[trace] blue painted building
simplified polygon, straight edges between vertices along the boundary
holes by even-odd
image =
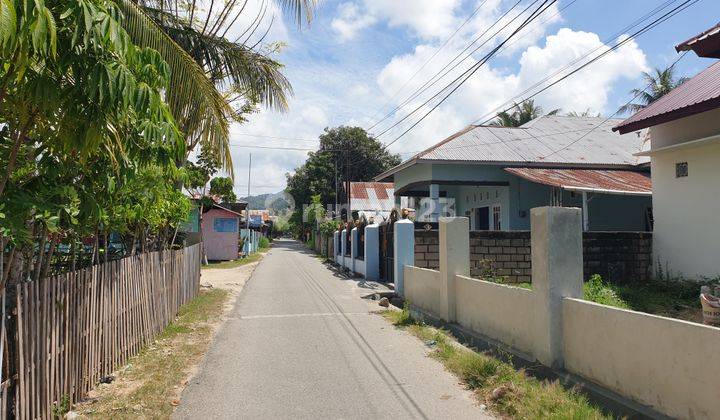
[[[410,207],[415,208],[417,221],[436,221],[439,216],[468,216],[473,230],[530,230],[529,210],[534,207],[553,205],[584,208],[584,229],[598,231],[644,231],[652,229],[651,185],[648,158],[636,156],[645,148],[646,132],[641,131],[620,135],[610,130],[619,121],[588,117],[543,116],[517,128],[489,126],[470,126],[378,176],[376,181],[394,181],[396,204],[400,197],[409,197]]]

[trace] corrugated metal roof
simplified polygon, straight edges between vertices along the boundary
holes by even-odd
[[[613,129],[623,133],[660,124],[696,114],[720,107],[720,62],[717,62],[659,99],[624,121]]]
[[[643,151],[645,140],[644,133],[621,136],[612,132],[612,128],[619,120],[606,120],[602,118],[586,117],[545,116],[536,119],[518,128],[487,126],[473,126],[419,154],[414,158],[421,160],[479,161],[496,162],[511,162],[526,163],[633,166],[647,161],[647,158],[639,158],[633,154]]]
[[[385,182],[350,182],[350,203],[351,211],[391,211],[394,206],[394,184]]]
[[[510,173],[533,182],[570,190],[602,192],[612,194],[652,194],[652,185],[650,177],[644,173],[630,171],[614,170],[561,169],[528,168],[522,167],[503,168]]]
[[[675,48],[677,52],[684,51],[693,50],[698,56],[703,57],[720,58],[720,23],[711,28],[677,45]]]

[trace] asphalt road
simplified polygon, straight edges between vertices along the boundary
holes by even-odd
[[[221,328],[198,373],[190,382],[174,415],[178,419],[240,418],[247,419],[407,419],[460,419],[489,418],[475,400],[439,362],[426,356],[430,350],[419,340],[393,327],[379,316],[369,312],[379,308],[375,302],[359,298],[371,292],[376,285],[337,276],[296,241],[278,241],[256,269],[239,297],[229,318]]]

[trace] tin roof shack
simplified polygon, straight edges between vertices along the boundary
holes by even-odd
[[[414,197],[417,220],[435,221],[444,214],[469,216],[472,230],[530,230],[529,210],[534,207],[551,205],[579,207],[584,209],[584,229],[598,231],[643,231],[652,229],[651,192],[648,158],[635,156],[645,147],[646,131],[633,132],[621,136],[610,129],[620,121],[589,117],[543,116],[517,128],[490,126],[470,126],[380,175],[375,179],[394,182],[396,196]]]
[[[394,184],[391,182],[350,182],[350,206],[351,214],[357,214],[358,217],[364,216],[368,221],[372,218],[377,223],[387,219],[394,207],[407,207],[407,199],[396,201],[394,193]]]
[[[720,208],[720,117],[720,62],[716,62],[708,68],[615,127],[618,132],[625,133],[635,130],[649,128],[651,148],[640,156],[650,157],[653,176],[653,203],[655,222],[653,237],[653,259],[665,269],[674,274],[692,278],[717,278],[720,274],[718,259],[720,252],[720,224],[717,219]],[[701,57],[720,58],[720,26],[716,26],[676,46],[677,51],[691,50]]]
[[[214,260],[218,261],[227,260],[233,260],[238,258],[239,227],[241,218],[241,214],[216,205],[202,215],[202,236],[204,249],[208,260]]]

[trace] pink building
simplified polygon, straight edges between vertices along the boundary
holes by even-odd
[[[208,211],[202,214],[202,235],[205,252],[208,260],[234,260],[238,258],[238,250],[240,214],[216,205]]]

